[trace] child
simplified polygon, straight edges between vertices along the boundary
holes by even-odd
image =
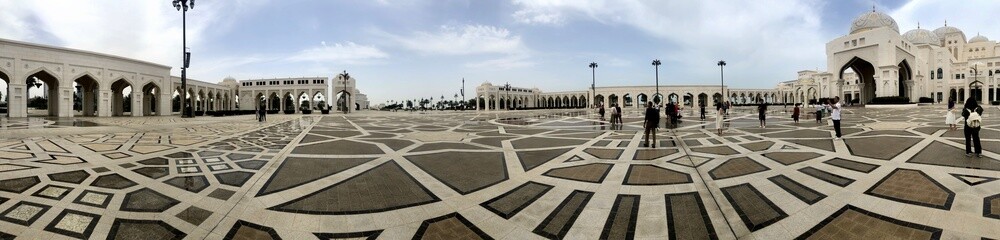
[[[800,110],[799,105],[797,102],[794,107],[792,117],[795,124],[796,122],[796,125],[799,121]]]

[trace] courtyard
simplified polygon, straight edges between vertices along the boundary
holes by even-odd
[[[749,109],[734,110],[724,135],[715,135],[714,122],[699,122],[688,109],[683,122],[673,131],[660,128],[658,148],[643,148],[638,112],[627,112],[622,128],[613,128],[585,110],[554,110],[495,112],[359,112],[346,115],[273,115],[263,124],[248,116],[186,118],[170,117],[72,118],[0,118],[0,239],[343,239],[533,239],[554,238],[577,239],[873,239],[1000,238],[1000,150],[998,109],[987,107],[983,132],[984,158],[965,158],[962,130],[948,131],[942,120],[944,113],[940,106],[900,109],[848,108],[844,115],[844,140],[832,140],[832,127],[806,118],[794,125],[782,106],[772,106],[767,128],[759,128]]]

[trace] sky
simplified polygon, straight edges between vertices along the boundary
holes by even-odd
[[[933,0],[830,0],[708,0],[696,1],[634,0],[311,0],[237,0],[215,1],[197,0],[195,8],[187,12],[187,43],[193,54],[189,77],[215,83],[230,75],[237,79],[314,76],[330,77],[347,70],[374,105],[395,100],[446,96],[450,100],[459,90],[464,77],[467,98],[472,98],[476,87],[484,82],[538,88],[545,92],[572,91],[588,89],[592,78],[588,63],[597,61],[596,86],[653,85],[655,77],[651,61],[660,58],[660,85],[719,84],[718,60],[726,60],[726,84],[738,88],[773,88],[778,82],[796,79],[797,70],[826,70],[825,42],[848,33],[852,19],[873,8],[893,16],[903,32],[918,27],[933,29],[947,23],[963,30],[969,38],[979,33],[992,39],[1000,38],[1000,21],[991,10],[1000,9],[1000,1],[988,0]],[[89,1],[67,0],[0,0],[0,38],[101,52],[173,66],[181,62],[181,14],[166,0],[109,0]],[[180,70],[175,67],[171,74],[179,76]]]

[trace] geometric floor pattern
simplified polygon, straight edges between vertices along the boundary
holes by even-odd
[[[714,123],[685,118],[675,129],[660,128],[656,150],[642,147],[639,110],[626,110],[624,126],[612,127],[585,110],[549,110],[502,112],[365,112],[323,115],[272,115],[268,123],[257,123],[252,116],[182,118],[170,117],[46,119],[0,119],[0,239],[614,239],[881,239],[895,237],[907,239],[1000,239],[1000,153],[1000,110],[991,106],[984,112],[983,158],[965,158],[962,131],[949,131],[940,119],[945,113],[938,105],[911,109],[845,109],[843,123],[844,139],[834,140],[831,124],[806,120],[792,124],[784,107],[772,106],[767,128],[758,128],[754,108],[736,108],[728,119],[725,135],[716,135]]]

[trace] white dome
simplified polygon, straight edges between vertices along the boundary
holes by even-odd
[[[913,44],[918,45],[928,44],[933,45],[939,46],[941,41],[938,35],[931,31],[925,29],[921,29],[917,28],[919,29],[914,29],[907,32],[903,34],[903,38]]]
[[[978,35],[969,40],[969,43],[986,42],[990,41],[989,40],[989,39],[983,36],[979,35]]]
[[[899,29],[897,24],[895,20],[888,15],[880,12],[875,11],[871,11],[861,15],[854,19],[852,23],[850,33],[852,34],[874,29],[885,27],[892,29],[898,33]]]
[[[944,38],[948,35],[956,33],[960,34],[963,39],[965,39],[965,37],[964,32],[963,32],[959,29],[954,27],[945,25],[945,26],[939,28],[934,30],[933,32],[939,36],[940,38]]]

